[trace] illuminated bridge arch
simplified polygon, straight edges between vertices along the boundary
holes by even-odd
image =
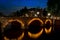
[[[39,32],[34,34],[35,33],[28,32],[29,37],[34,38],[38,38],[43,32],[43,27]],[[34,22],[37,21],[42,24],[39,24],[42,26],[43,25],[43,21],[41,19],[37,18],[34,18],[28,22],[28,27],[34,20]],[[33,30],[32,29],[32,31],[33,31]]]
[[[24,23],[20,20],[16,19],[16,20],[11,19],[7,21],[3,26],[3,27],[7,27],[5,26],[14,21],[20,22],[18,23],[21,23],[21,26],[24,27]]]
[[[46,27],[45,26],[45,31],[47,34],[51,32],[52,28],[51,24],[52,26],[52,21],[50,19],[46,19],[45,23]]]
[[[24,23],[20,20],[17,19],[15,20],[12,19],[7,22],[6,23],[4,26],[4,28],[10,23],[15,22],[19,22],[22,28],[24,27]],[[16,39],[21,40],[24,36],[24,32],[22,32],[22,35],[21,35]],[[4,39],[6,40],[10,39],[9,38],[8,39],[5,35]],[[16,35],[17,35],[17,34],[16,33]]]

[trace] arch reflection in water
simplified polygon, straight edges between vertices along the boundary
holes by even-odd
[[[52,26],[52,21],[49,19],[48,18],[45,22],[45,26],[46,24],[45,28],[45,32],[48,34],[51,32],[52,28],[51,24]]]
[[[6,26],[4,30],[4,35],[5,35],[4,39],[13,39],[17,38],[19,40],[23,38],[24,34],[24,33],[21,28],[22,27],[25,25],[20,21],[18,20],[14,20],[7,22],[11,24],[6,24],[8,23],[5,24]]]
[[[42,29],[43,21],[41,19],[37,18],[33,18],[32,20],[28,22],[28,27],[29,27],[28,31],[29,29],[28,33],[29,37],[34,38],[38,38],[40,35],[41,37],[41,35],[43,32],[43,27]]]

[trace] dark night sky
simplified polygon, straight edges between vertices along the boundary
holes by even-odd
[[[29,8],[34,7],[38,7],[38,6],[42,8],[48,7],[47,6],[47,0],[0,0],[0,12],[3,12],[5,14],[9,14],[14,11],[18,10],[24,7],[25,6],[27,6]]]

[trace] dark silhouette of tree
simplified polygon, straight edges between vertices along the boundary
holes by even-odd
[[[15,17],[21,16],[28,12],[28,11],[27,7],[22,8],[24,9],[18,10],[17,11],[12,13],[12,14],[9,15],[11,16],[17,16]]]
[[[13,15],[16,16],[20,16],[20,13],[17,9],[16,13],[15,11]]]
[[[60,6],[60,0],[48,0],[47,4],[48,8],[48,10],[53,10],[51,11],[55,13],[55,15],[57,15],[57,12],[59,16]]]
[[[43,12],[43,16],[46,17],[47,16],[47,12],[45,8],[44,8]]]
[[[25,15],[23,14],[28,13],[28,10],[26,6],[24,8],[20,10],[20,15]]]
[[[12,13],[10,16],[16,16],[14,17],[20,16],[20,11],[16,10],[18,11]]]

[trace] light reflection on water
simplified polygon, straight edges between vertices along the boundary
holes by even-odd
[[[43,32],[43,34],[37,39],[33,39],[28,37],[28,34],[27,36],[25,31],[25,35],[23,39],[24,40],[51,40],[60,39],[60,30],[59,29],[55,29],[52,33],[48,34],[47,34]],[[56,27],[56,26],[55,25],[55,27]]]
[[[47,34],[43,32],[43,33],[39,38],[35,39],[29,38],[28,35],[25,34],[29,31],[25,31],[24,37],[23,40],[51,40],[60,39],[60,26],[56,25],[52,26],[54,27],[54,30],[49,34]]]

